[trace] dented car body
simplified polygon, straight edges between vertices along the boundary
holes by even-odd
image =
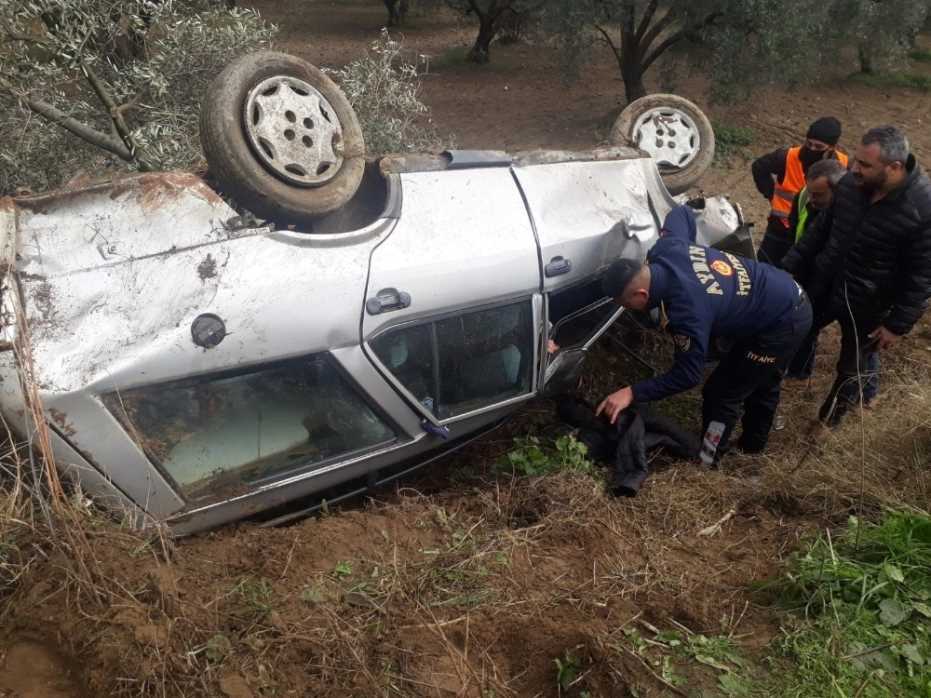
[[[281,505],[343,485],[347,493],[397,477],[437,452],[480,432],[576,369],[588,347],[621,313],[597,292],[599,274],[620,255],[642,260],[657,238],[660,221],[674,204],[652,160],[636,149],[614,148],[584,153],[540,152],[512,156],[489,152],[456,152],[438,156],[387,158],[369,168],[356,201],[312,231],[283,229],[242,218],[200,178],[184,173],[146,174],[40,196],[0,200],[0,238],[5,272],[2,285],[3,339],[8,347],[28,345],[32,371],[59,468],[97,500],[130,511],[137,523],[164,522],[180,535],[263,512],[271,522],[285,518]],[[747,252],[739,211],[722,198],[708,199],[699,216],[699,242]],[[33,430],[23,398],[22,351],[0,352],[0,408],[7,422],[28,436]],[[563,349],[552,357],[545,349],[552,336]]]

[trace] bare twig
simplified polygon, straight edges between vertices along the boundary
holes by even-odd
[[[139,164],[140,170],[147,171],[154,169],[151,163],[141,154],[136,146],[124,117],[124,109],[116,103],[107,87],[88,63],[82,61],[81,68],[83,74],[105,108],[115,128],[132,160]]]
[[[0,89],[5,90],[18,99],[33,112],[43,117],[52,123],[61,127],[88,143],[113,154],[125,161],[130,162],[134,161],[134,157],[124,144],[69,115],[43,100],[32,97],[16,89],[0,77]]]

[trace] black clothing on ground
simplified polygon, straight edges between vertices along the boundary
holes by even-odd
[[[783,265],[808,289],[819,312],[818,325],[822,328],[836,319],[841,323],[842,341],[835,382],[820,410],[823,419],[836,423],[849,406],[860,402],[870,363],[868,355],[874,348],[867,334],[881,326],[898,335],[906,335],[925,311],[931,292],[931,183],[910,155],[906,166],[908,174],[904,184],[875,203],[871,203],[870,194],[858,187],[852,175],[844,176],[837,188],[828,223],[815,225],[784,258]]]
[[[594,408],[584,401],[574,398],[568,398],[558,403],[557,412],[563,421],[579,429],[578,439],[587,446],[592,459],[613,464],[614,472],[610,490],[616,496],[635,496],[648,475],[647,453],[657,448],[664,448],[675,457],[686,459],[695,459],[699,451],[698,439],[682,429],[671,420],[662,416],[654,415],[643,406],[633,405],[619,415],[617,423],[613,425],[605,418],[595,417]]]

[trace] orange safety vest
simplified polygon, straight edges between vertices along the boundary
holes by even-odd
[[[799,156],[801,145],[789,149],[786,159],[785,174],[782,180],[776,183],[772,199],[770,216],[781,220],[785,228],[789,227],[789,218],[794,198],[806,186],[806,181],[802,163]],[[834,155],[844,167],[848,167],[848,156],[841,152],[835,151]]]

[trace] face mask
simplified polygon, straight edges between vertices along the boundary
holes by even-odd
[[[828,151],[814,151],[804,146],[800,148],[799,158],[803,166],[803,170],[807,170],[811,165],[823,159]]]

